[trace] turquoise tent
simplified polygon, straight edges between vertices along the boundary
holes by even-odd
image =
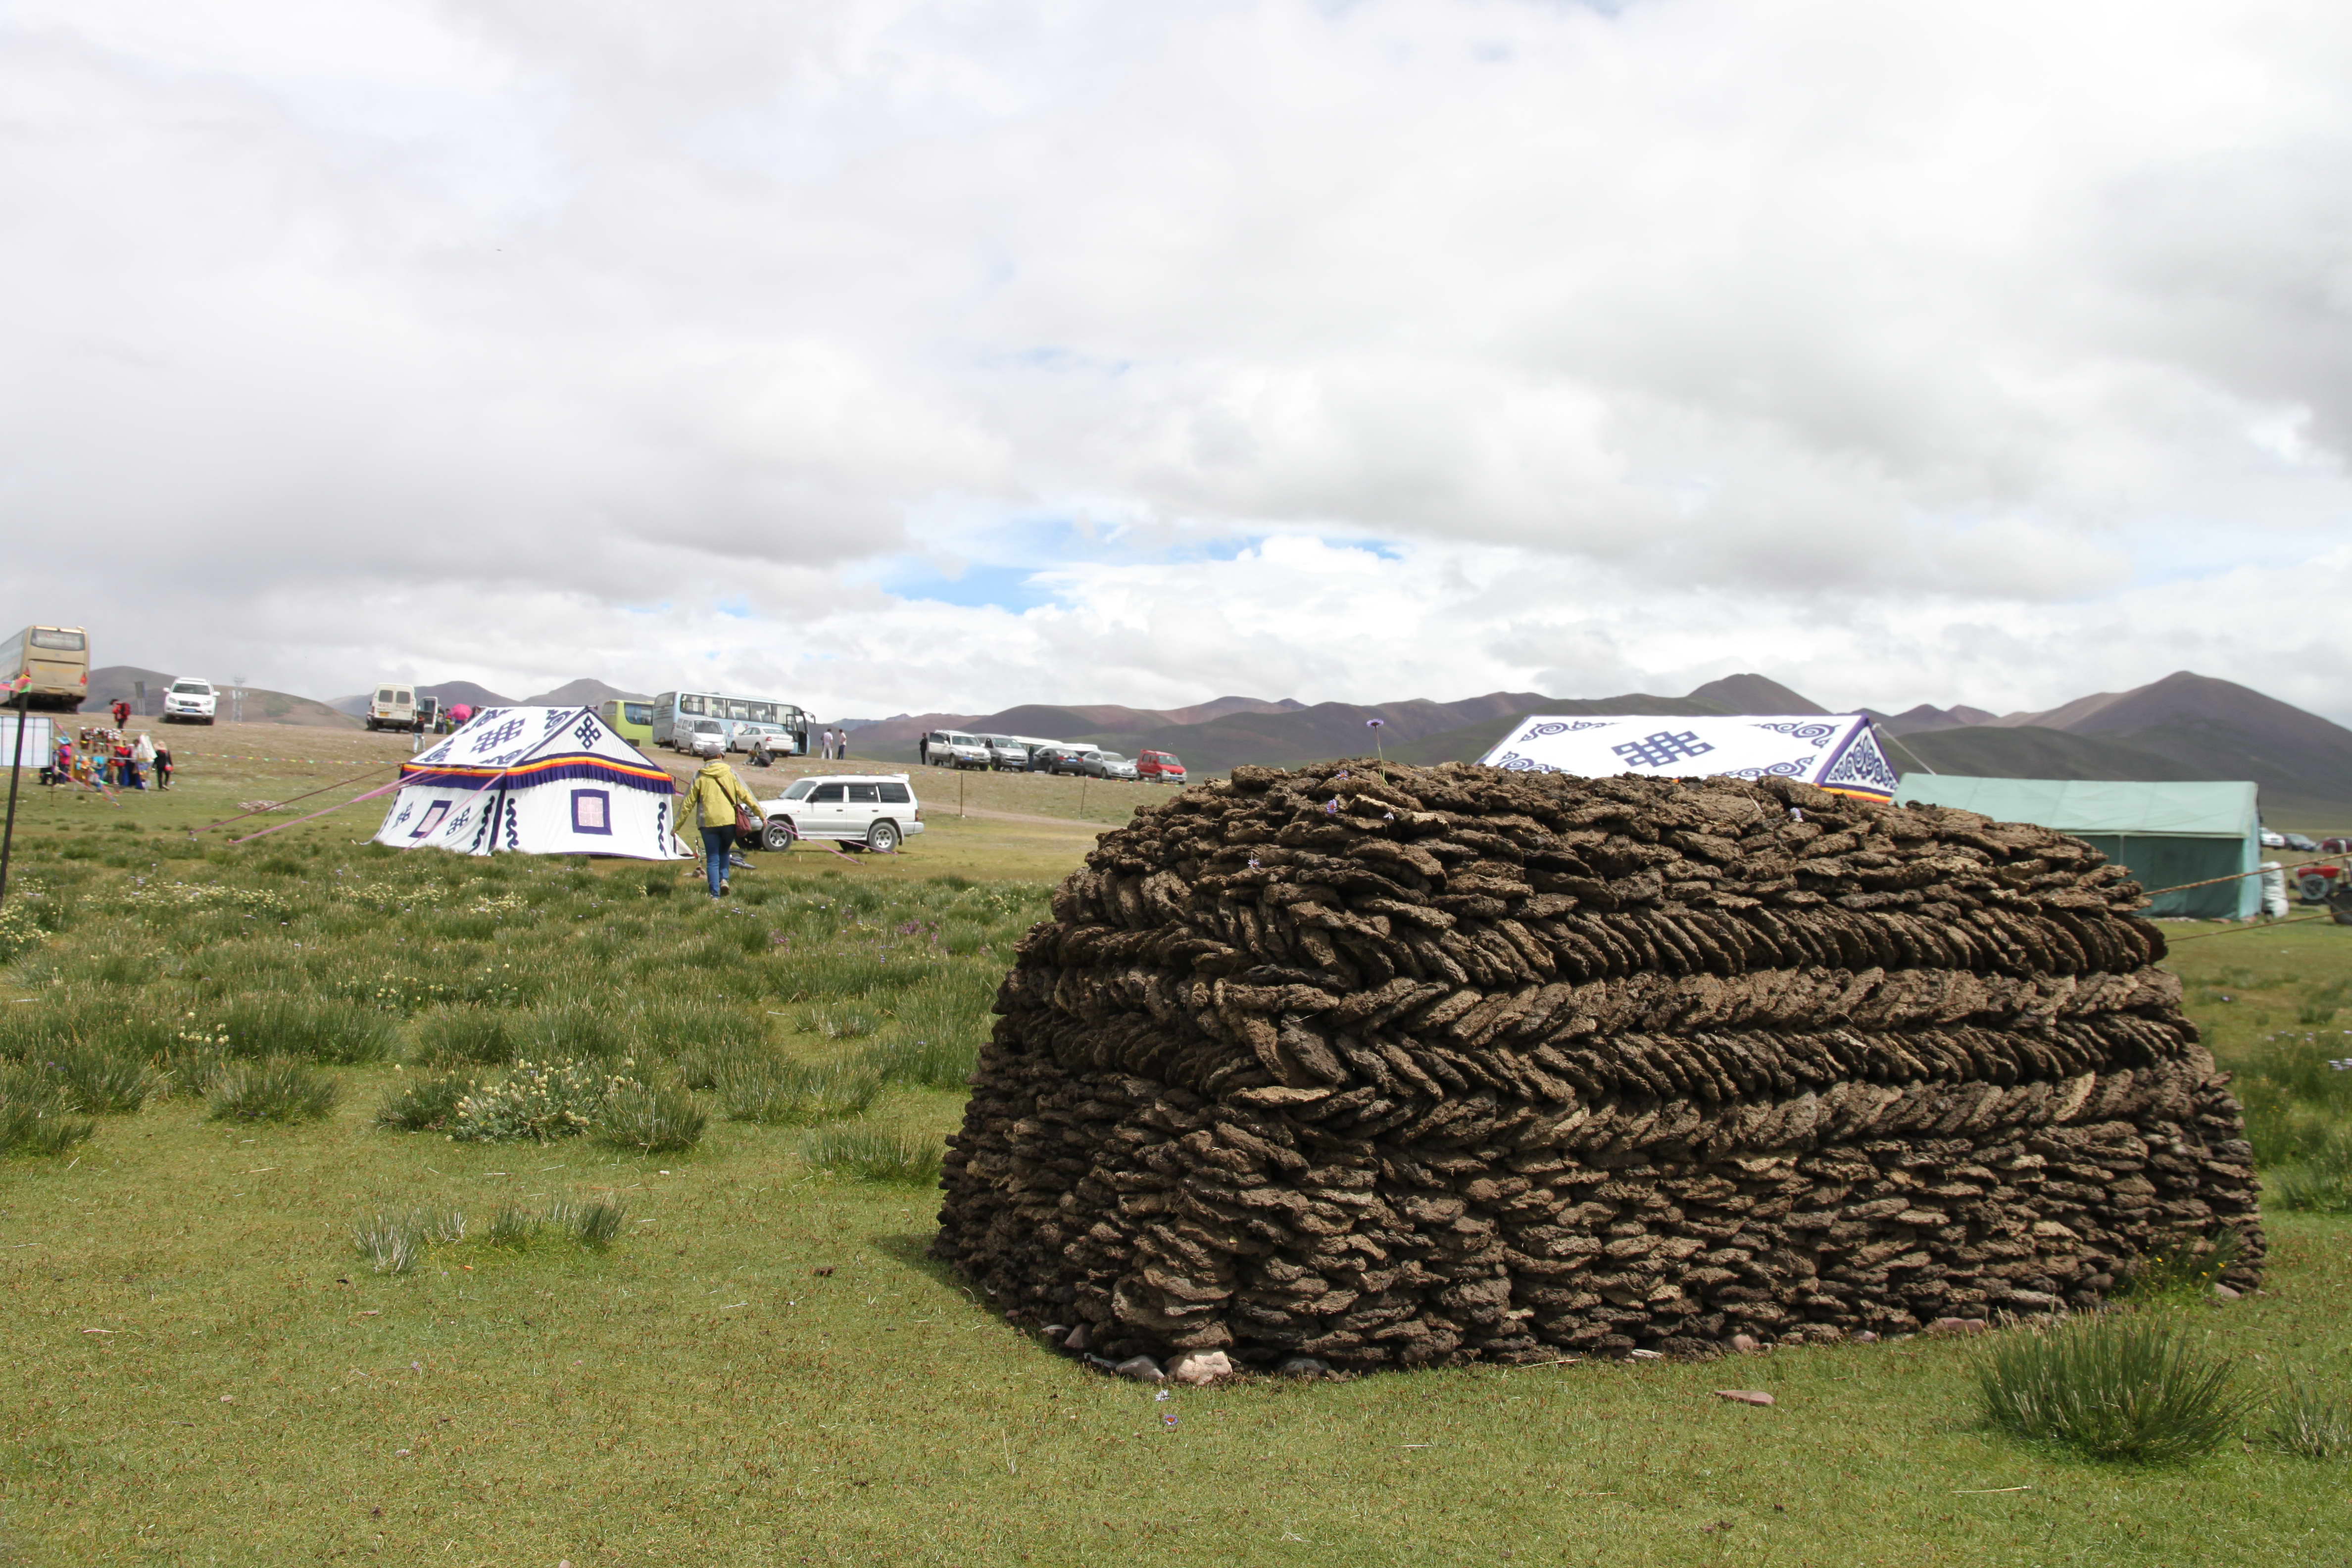
[[[2250,919],[2260,912],[2261,878],[2235,874],[2257,870],[2262,862],[2256,784],[2250,782],[2136,782],[2006,779],[1910,773],[1900,779],[1895,799],[1969,810],[1999,820],[2032,823],[2084,838],[2151,889],[2221,878],[2236,879],[2162,895],[2146,913],[2165,918]]]

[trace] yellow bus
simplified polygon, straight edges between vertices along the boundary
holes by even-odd
[[[83,628],[41,626],[29,626],[0,645],[0,685],[12,686],[21,677],[31,677],[25,696],[30,709],[71,712],[79,710],[88,696],[89,665],[86,633]]]
[[[650,701],[611,700],[603,704],[599,711],[605,722],[625,738],[641,748],[653,744],[653,705]]]

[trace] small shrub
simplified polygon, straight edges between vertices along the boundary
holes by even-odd
[[[684,1088],[628,1082],[618,1084],[604,1103],[597,1130],[600,1141],[617,1147],[653,1152],[672,1152],[689,1149],[700,1141],[709,1119]]]
[[[867,1049],[865,1058],[873,1070],[886,1081],[939,1089],[959,1089],[966,1087],[978,1064],[977,1046],[946,1038],[898,1038],[877,1044]]]
[[[606,1074],[593,1064],[574,1060],[541,1064],[524,1060],[500,1083],[488,1086],[475,1084],[460,1098],[447,1121],[451,1139],[461,1142],[496,1142],[529,1139],[541,1142],[587,1131],[595,1123],[608,1096],[625,1080]]]
[[[283,1057],[257,1061],[227,1061],[215,1068],[205,1090],[209,1119],[251,1121],[265,1121],[287,1123],[326,1117],[340,1100],[341,1089],[336,1080],[314,1072],[308,1065]]]
[[[2352,1214],[2352,1172],[2330,1163],[2292,1165],[2272,1172],[2265,1184],[2283,1209],[2332,1215]]]
[[[943,1171],[943,1147],[934,1141],[865,1124],[827,1128],[811,1136],[804,1147],[804,1157],[814,1166],[865,1181],[920,1187],[937,1185]]]
[[[2316,1460],[2333,1460],[2352,1457],[2352,1405],[2311,1383],[2297,1379],[2274,1401],[2264,1436],[2272,1447],[2284,1453]]]
[[[493,1215],[483,1235],[484,1241],[491,1247],[515,1250],[524,1250],[534,1245],[539,1238],[543,1223],[542,1216],[514,1205],[509,1204],[500,1206]]]
[[[550,1204],[546,1224],[567,1233],[580,1244],[601,1251],[618,1237],[625,1217],[625,1208],[615,1199],[595,1199],[588,1200],[559,1199]]]
[[[868,1068],[845,1062],[805,1064],[766,1059],[732,1064],[719,1075],[716,1085],[724,1114],[730,1120],[774,1125],[803,1125],[863,1115],[871,1106],[884,1087],[880,1076]]]
[[[502,1066],[511,1061],[516,1052],[512,1016],[504,1010],[478,1005],[459,1005],[436,1009],[417,1020],[416,1036],[425,1061],[436,1066]]]
[[[375,1115],[377,1126],[412,1131],[446,1130],[472,1085],[462,1074],[447,1073],[411,1079],[385,1099]]]
[[[1991,1423],[2020,1436],[2057,1445],[2096,1459],[2157,1462],[2185,1460],[2210,1452],[2231,1435],[2248,1408],[2246,1398],[2232,1390],[2232,1365],[2194,1348],[2177,1328],[2140,1314],[2113,1313],[2040,1331],[2008,1334],[1979,1363],[1979,1375],[1987,1415]]]

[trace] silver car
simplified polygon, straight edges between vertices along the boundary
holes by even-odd
[[[1027,771],[1030,764],[1030,749],[1013,737],[991,734],[975,737],[989,749],[992,760],[990,765],[993,771]]]
[[[673,729],[673,746],[696,757],[715,758],[723,756],[728,745],[728,736],[725,725],[721,721],[709,719],[681,720]]]

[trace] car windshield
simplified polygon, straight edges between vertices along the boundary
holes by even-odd
[[[210,690],[208,684],[199,681],[182,681],[174,684],[171,689],[176,694],[208,694]]]
[[[805,798],[814,786],[814,780],[803,779],[795,783],[788,788],[782,798],[788,801],[796,801]]]

